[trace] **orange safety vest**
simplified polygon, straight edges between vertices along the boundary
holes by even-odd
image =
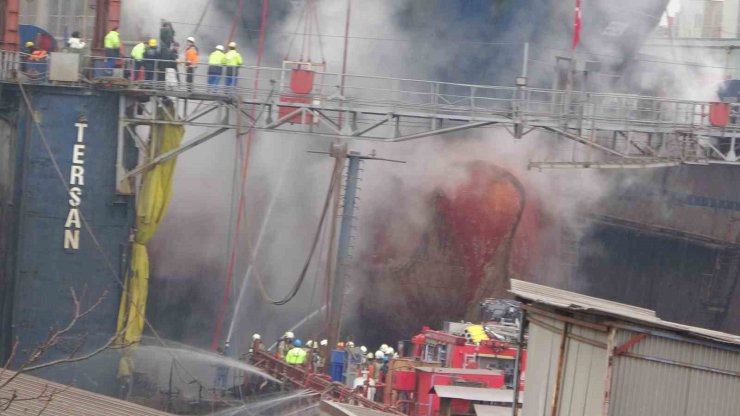
[[[196,66],[199,62],[199,58],[198,51],[197,47],[193,46],[188,48],[187,49],[185,53],[185,59],[188,66]]]
[[[35,61],[42,61],[46,59],[47,55],[48,55],[46,51],[42,49],[38,49],[40,50],[35,50],[31,55],[30,60]]]

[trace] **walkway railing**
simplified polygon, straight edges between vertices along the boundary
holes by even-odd
[[[129,57],[112,60],[102,57],[80,55],[79,81],[64,83],[70,85],[88,85],[95,83],[131,89],[147,89],[213,96],[238,95],[246,100],[263,101],[273,89],[275,102],[292,102],[296,105],[308,105],[333,109],[376,108],[379,113],[399,112],[416,113],[421,117],[441,116],[466,120],[485,120],[497,116],[515,119],[526,124],[550,124],[554,126],[565,123],[587,129],[597,122],[634,127],[697,129],[703,127],[712,127],[708,120],[711,103],[624,94],[571,92],[543,89],[477,85],[397,78],[353,75],[345,75],[345,87],[340,91],[341,73],[315,72],[313,82],[313,88],[309,94],[295,94],[290,87],[291,69],[243,66],[233,78],[226,75],[208,76],[208,64],[196,65],[190,83],[183,65],[171,61],[151,60],[135,61]],[[61,84],[45,75],[57,54],[52,54],[45,63],[30,62],[29,57],[20,53],[2,51],[0,55],[0,81]],[[740,118],[732,117],[728,127],[740,127]],[[740,106],[732,105],[734,113],[740,113]]]

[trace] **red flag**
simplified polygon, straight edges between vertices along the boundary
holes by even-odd
[[[575,11],[574,23],[573,44],[573,49],[576,48],[580,40],[580,33],[582,24],[581,7],[581,0],[576,0]]]

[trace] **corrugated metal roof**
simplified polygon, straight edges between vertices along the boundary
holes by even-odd
[[[392,414],[363,407],[328,401],[322,401],[320,405],[320,410],[324,415],[337,416],[386,416]]]
[[[17,399],[11,403],[9,407],[1,412],[4,416],[23,416],[41,414],[45,416],[98,416],[102,415],[111,416],[166,416],[170,414],[121,400],[52,382],[36,377],[25,374],[20,374],[7,385],[0,390],[0,400],[11,398],[13,394],[18,394]],[[0,384],[11,378],[16,372],[0,369]]]
[[[427,367],[417,367],[416,370],[426,372],[444,374],[476,375],[487,375],[496,374],[500,375],[504,373],[502,370],[494,369],[473,369],[451,368]]]
[[[510,292],[518,297],[542,304],[579,311],[586,311],[598,314],[613,316],[626,320],[685,334],[692,336],[729,344],[740,345],[740,336],[720,332],[666,321],[659,319],[654,311],[624,304],[601,299],[533,283],[512,279]]]
[[[476,416],[511,416],[513,410],[509,407],[495,406],[488,405],[476,404],[474,406]]]
[[[435,385],[429,392],[435,394],[441,398],[459,399],[472,401],[513,403],[513,390],[459,386],[439,385]],[[518,400],[521,402],[521,395]]]

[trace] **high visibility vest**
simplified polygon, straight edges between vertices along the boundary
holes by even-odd
[[[136,60],[141,60],[144,58],[144,54],[146,50],[146,46],[143,42],[134,46],[131,51],[131,57],[135,59]]]
[[[191,66],[196,66],[199,62],[199,58],[198,51],[197,47],[193,46],[192,46],[186,49],[185,56],[186,63],[190,65]]]
[[[225,63],[225,54],[219,50],[216,50],[210,54],[209,57],[208,64],[211,65],[224,65]]]
[[[238,66],[243,64],[242,58],[240,54],[235,50],[234,51],[233,49],[228,51],[225,55],[225,65],[228,66]]]
[[[306,351],[301,348],[295,347],[288,352],[285,359],[288,364],[300,365],[304,363],[306,359],[306,355],[307,355]]]
[[[45,50],[41,49],[37,50],[35,50],[31,55],[30,60],[35,61],[42,61],[46,59],[48,54]]]
[[[118,32],[111,30],[104,38],[104,47],[107,49],[118,49],[120,46],[120,36]]]

